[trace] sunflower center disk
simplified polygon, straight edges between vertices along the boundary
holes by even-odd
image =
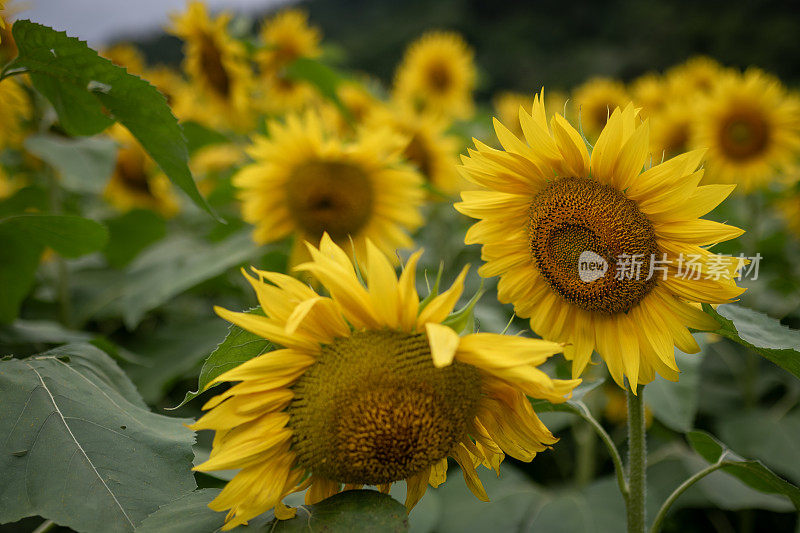
[[[432,167],[432,157],[423,139],[415,133],[411,138],[404,152],[405,157],[410,161],[416,165],[425,178],[430,179]]]
[[[288,203],[294,221],[308,236],[318,239],[326,232],[336,241],[346,240],[348,236],[357,234],[367,223],[372,213],[374,192],[370,181],[364,171],[354,165],[344,162],[319,160],[307,162],[295,168],[288,181],[287,190]]]
[[[324,347],[317,361],[294,385],[295,400],[289,405],[290,426],[294,433],[294,447],[300,464],[318,475],[343,483],[376,485],[405,479],[443,458],[465,434],[468,421],[474,416],[481,392],[480,375],[474,367],[456,362],[440,370],[433,366],[427,340],[424,335],[383,330],[358,332],[347,338],[341,338]]]
[[[719,138],[722,149],[729,158],[737,160],[745,160],[757,156],[763,152],[768,143],[769,137],[769,128],[763,117],[755,113],[738,113],[727,118],[722,124]]]
[[[531,255],[540,272],[552,289],[568,302],[587,311],[611,314],[628,311],[643,299],[656,283],[657,275],[649,276],[652,259],[659,257],[653,226],[640,211],[634,201],[626,198],[615,188],[588,178],[568,178],[553,181],[535,196],[529,208],[529,238]]]
[[[222,98],[228,98],[231,90],[231,82],[226,69],[223,63],[220,51],[211,36],[205,35],[200,44],[200,60],[203,72],[207,81],[213,90]]]

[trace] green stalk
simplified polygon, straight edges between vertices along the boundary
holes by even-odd
[[[716,463],[708,466],[702,470],[696,473],[686,480],[677,488],[673,492],[664,503],[660,509],[656,517],[650,530],[650,533],[658,533],[660,530],[670,508],[675,501],[690,487],[695,483],[704,477],[725,465],[721,460]]]
[[[627,515],[628,533],[644,533],[645,529],[646,464],[646,442],[645,429],[644,386],[640,386],[636,396],[630,389],[626,389],[628,413],[628,437],[629,443],[628,484],[629,494],[627,500]]]

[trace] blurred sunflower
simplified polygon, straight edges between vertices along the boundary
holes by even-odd
[[[19,145],[22,141],[24,136],[24,124],[31,111],[30,101],[23,87],[15,79],[8,79],[0,83],[0,126],[0,148]]]
[[[210,114],[215,120],[211,125],[215,127],[231,127],[236,130],[243,131],[249,128],[253,121],[251,92],[253,88],[252,73],[244,46],[229,35],[227,29],[231,14],[223,13],[211,20],[204,3],[197,1],[190,2],[185,13],[173,16],[171,32],[185,41],[184,48],[185,59],[182,67],[200,91],[201,98],[197,105],[210,107]]]
[[[796,192],[778,201],[778,208],[785,221],[787,226],[794,234],[795,238],[800,239],[800,194]]]
[[[498,297],[501,302],[514,304],[517,315],[530,319],[531,328],[541,336],[567,343],[564,356],[573,361],[573,377],[581,374],[595,349],[607,364],[611,376],[623,388],[625,375],[633,387],[653,381],[656,372],[673,382],[678,376],[673,346],[692,354],[700,349],[687,328],[711,330],[719,325],[692,303],[726,303],[743,292],[733,280],[737,265],[708,251],[705,246],[737,237],[743,230],[700,218],[729,196],[734,185],[697,186],[704,172],[697,170],[703,151],[688,152],[641,172],[649,158],[649,125],[638,121],[632,104],[613,111],[590,156],[581,135],[558,113],[548,124],[542,100],[537,96],[531,113],[521,112],[524,142],[495,120],[495,130],[504,150],[495,150],[479,142],[463,161],[464,176],[484,190],[462,192],[463,201],[455,206],[461,213],[481,220],[467,231],[466,244],[483,243],[481,276],[499,276]],[[579,260],[607,266],[596,276],[581,276]],[[682,258],[694,257],[699,278],[681,276]],[[709,277],[712,266],[718,268],[718,277]]]
[[[450,289],[423,303],[416,292],[415,271],[421,252],[413,253],[398,280],[390,261],[370,241],[366,241],[365,288],[346,253],[324,234],[319,250],[309,245],[311,261],[298,267],[314,276],[331,296],[321,296],[302,282],[283,274],[253,270],[258,279],[248,276],[266,317],[215,308],[222,318],[285,347],[259,356],[217,377],[213,382],[240,382],[203,406],[212,410],[191,426],[196,430],[211,429],[216,431],[210,459],[195,470],[241,469],[208,507],[218,511],[229,510],[223,530],[231,529],[273,508],[278,519],[289,519],[296,513],[281,502],[286,495],[306,489],[306,504],[312,504],[346,489],[375,484],[387,493],[392,482],[407,481],[406,507],[410,510],[422,498],[429,484],[435,487],[445,481],[448,455],[458,461],[469,489],[481,500],[489,500],[474,469],[479,463],[497,470],[506,453],[525,462],[558,441],[538,418],[526,396],[562,402],[580,380],[553,380],[536,367],[562,348],[550,341],[485,333],[460,336],[444,323],[462,293],[466,268]]]
[[[234,175],[233,184],[240,189],[243,218],[255,226],[253,237],[257,243],[272,242],[292,234],[296,236],[292,265],[304,260],[303,240],[318,243],[325,231],[338,243],[351,249],[351,241],[359,258],[364,257],[366,239],[370,238],[384,253],[393,254],[395,249],[409,247],[413,243],[404,230],[413,230],[422,224],[422,218],[419,212],[424,196],[421,176],[401,160],[406,139],[387,129],[369,131],[362,129],[351,142],[343,142],[324,125],[318,113],[309,111],[303,115],[289,115],[284,123],[273,121],[268,124],[269,137],[256,136],[247,152],[255,161]]]
[[[618,107],[624,107],[630,100],[623,84],[615,80],[604,78],[592,78],[574,90],[573,95],[573,105],[580,119],[580,124],[584,135],[595,138],[604,127],[608,118],[613,110]]]
[[[750,69],[742,75],[729,73],[718,80],[715,88],[699,106],[695,132],[692,141],[695,146],[708,147],[707,162],[708,179],[715,182],[740,183],[744,192],[766,185],[775,177],[794,164],[800,145],[800,100],[794,95],[789,95],[777,79],[757,69]]]
[[[446,133],[447,121],[438,116],[424,113],[418,113],[409,108],[404,109],[394,106],[375,110],[367,123],[367,127],[387,127],[401,134],[407,141],[403,153],[404,158],[415,166],[425,179],[438,192],[453,196],[458,191],[461,180],[456,167],[456,155],[459,149],[459,140],[454,136]]]
[[[108,59],[116,65],[127,69],[130,74],[140,75],[144,72],[146,65],[144,57],[140,51],[135,46],[125,43],[119,43],[101,51],[100,55]]]
[[[510,131],[516,135],[522,135],[522,130],[520,125],[518,116],[520,107],[524,107],[529,106],[533,99],[533,94],[530,95],[512,91],[505,91],[498,94],[491,100],[495,111],[495,116],[508,127]]]
[[[404,105],[409,105],[418,110],[442,115],[447,118],[467,118],[472,115],[474,106],[472,96],[476,78],[476,70],[473,59],[474,53],[458,33],[437,31],[427,33],[409,46],[396,73],[393,92],[394,99]]]
[[[115,124],[108,131],[109,136],[119,143],[115,168],[104,192],[104,196],[113,206],[122,211],[140,208],[153,210],[169,218],[179,211],[179,203],[169,181],[136,140],[122,125]]]
[[[696,116],[693,105],[689,102],[672,102],[651,116],[651,149],[656,160],[673,157],[688,150],[688,145],[694,120]]]
[[[7,8],[4,1],[0,1],[0,59],[3,63],[9,61],[17,56],[17,48],[11,30],[13,25],[5,23],[11,14],[16,11],[15,7]]]
[[[654,113],[660,113],[670,100],[670,95],[668,84],[659,75],[652,73],[648,73],[634,80],[630,87],[630,95],[637,106],[641,107],[640,114],[643,118],[651,117]]]
[[[266,48],[257,53],[256,58],[262,72],[271,75],[275,74],[282,68],[301,57],[315,58],[322,54],[319,45],[321,38],[321,33],[317,28],[308,26],[308,14],[301,10],[289,9],[280,12],[272,18],[265,21],[260,30],[260,36]]]
[[[321,100],[321,96],[314,86],[304,80],[297,80],[280,75],[263,78],[261,82],[261,96],[258,106],[262,111],[268,114],[277,115],[302,111],[312,107],[318,106]]]
[[[702,56],[696,56],[679,65],[668,70],[665,75],[666,81],[669,86],[670,93],[674,98],[683,99],[694,99],[699,95],[711,92],[717,81],[727,71],[719,63],[710,57]]]

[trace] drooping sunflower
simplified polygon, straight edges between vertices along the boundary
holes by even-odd
[[[179,203],[168,179],[130,133],[122,125],[116,124],[109,129],[109,136],[119,144],[115,168],[104,192],[104,197],[119,210],[126,211],[136,208],[151,209],[167,217],[175,215],[179,209]]]
[[[708,147],[707,162],[708,179],[715,182],[738,183],[745,192],[765,185],[793,164],[800,149],[800,100],[797,96],[788,94],[777,79],[757,69],[750,69],[743,74],[729,72],[718,80],[714,89],[698,106],[698,116],[692,142],[695,146]]]
[[[467,118],[472,115],[474,106],[472,95],[476,78],[476,69],[474,63],[474,53],[461,36],[453,32],[436,31],[427,33],[409,46],[396,73],[393,92],[394,99],[405,105],[409,105],[419,110],[442,115],[447,118]]]
[[[308,26],[308,14],[302,10],[288,9],[280,12],[270,19],[265,20],[260,30],[260,35],[265,47],[256,56],[262,72],[272,75],[293,61],[301,57],[316,58],[322,53],[319,45],[321,38],[321,33],[318,28]]]
[[[456,157],[459,147],[459,140],[446,132],[447,121],[439,116],[415,111],[409,107],[401,107],[396,105],[375,109],[367,123],[367,127],[388,127],[404,136],[407,140],[403,153],[404,158],[418,169],[427,182],[438,192],[451,195],[458,192],[461,179],[456,168]]]
[[[391,484],[405,479],[407,485],[406,505],[409,510],[422,498],[429,484],[435,487],[445,481],[448,455],[460,464],[468,487],[480,499],[489,500],[474,469],[479,463],[497,470],[505,454],[526,462],[557,441],[538,418],[525,395],[562,403],[580,380],[553,380],[536,367],[562,348],[550,341],[486,333],[469,334],[462,337],[444,323],[462,293],[466,268],[451,288],[421,304],[415,285],[415,270],[422,251],[412,254],[398,280],[390,261],[368,240],[363,286],[347,254],[325,235],[319,249],[309,246],[311,261],[297,267],[312,274],[331,296],[323,296],[289,275],[254,270],[258,279],[248,276],[266,317],[216,308],[218,315],[283,347],[255,358],[223,374],[212,382],[239,382],[203,406],[210,410],[192,428],[216,430],[211,457],[196,470],[241,469],[209,506],[216,511],[229,510],[223,530],[231,529],[273,508],[278,519],[289,519],[296,513],[281,502],[286,495],[306,489],[307,505],[348,489],[374,484],[387,492]]]
[[[368,131],[362,128],[352,141],[342,141],[322,123],[318,113],[309,111],[303,115],[289,115],[284,123],[272,120],[268,127],[270,137],[256,136],[248,152],[255,161],[240,170],[233,178],[234,185],[239,188],[244,220],[255,225],[253,237],[257,243],[272,242],[292,234],[296,236],[292,264],[300,262],[305,251],[302,241],[317,243],[326,231],[336,242],[352,251],[351,241],[358,257],[364,257],[366,239],[370,238],[384,253],[391,254],[395,249],[408,247],[413,243],[405,231],[416,229],[422,222],[419,209],[423,201],[422,176],[401,160],[406,139],[387,129]]]
[[[231,37],[228,32],[227,27],[231,17],[230,13],[223,13],[214,18],[210,18],[204,3],[199,1],[192,1],[188,5],[185,13],[173,16],[171,32],[184,40],[184,48],[185,58],[183,68],[191,80],[199,89],[197,105],[213,107],[212,116],[216,118],[214,127],[228,127],[242,131],[248,129],[252,122],[252,97],[253,83],[251,70],[244,45]]]
[[[580,134],[558,113],[548,124],[542,98],[536,97],[531,113],[521,110],[524,141],[495,120],[495,130],[504,150],[497,150],[480,143],[463,158],[463,175],[483,190],[462,192],[463,201],[454,207],[462,213],[480,220],[467,231],[466,244],[480,243],[485,264],[478,271],[483,277],[500,276],[497,293],[501,302],[514,304],[517,315],[530,319],[532,330],[546,338],[568,343],[564,353],[572,362],[573,377],[581,374],[595,349],[606,363],[611,376],[623,388],[625,375],[633,386],[652,381],[656,373],[675,381],[678,375],[673,346],[692,354],[700,349],[687,328],[710,330],[718,324],[696,306],[696,302],[725,303],[742,293],[733,279],[737,264],[709,251],[706,246],[740,236],[740,229],[700,218],[725,199],[733,191],[734,185],[698,185],[704,171],[697,170],[703,151],[688,152],[642,171],[650,163],[648,122],[639,123],[634,106],[613,110],[590,155]],[[695,270],[685,277],[690,259]]]
[[[576,112],[580,118],[580,123],[584,134],[595,139],[605,125],[608,118],[613,110],[618,107],[624,107],[630,99],[623,84],[616,80],[605,78],[592,78],[574,90],[573,95],[573,102]]]

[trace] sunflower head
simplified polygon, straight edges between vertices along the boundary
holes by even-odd
[[[363,257],[366,238],[370,238],[382,249],[389,253],[396,248],[409,246],[411,241],[404,231],[418,227],[422,221],[418,209],[423,199],[420,175],[400,160],[406,139],[386,129],[367,130],[362,128],[353,140],[343,141],[324,125],[318,113],[308,112],[302,116],[289,115],[284,123],[274,121],[269,124],[270,138],[256,137],[248,152],[255,161],[234,176],[234,183],[240,190],[244,219],[255,225],[254,239],[259,243],[271,242],[292,234],[297,237],[293,263],[300,261],[306,251],[299,245],[305,240],[317,243],[325,231],[340,245],[353,246],[358,257]]]
[[[409,46],[396,73],[393,94],[394,98],[403,104],[410,105],[416,109],[442,115],[447,118],[468,118],[473,111],[472,91],[475,85],[476,73],[473,57],[473,52],[460,35],[452,32],[431,32],[424,35]]]
[[[318,28],[308,26],[308,14],[304,11],[296,9],[287,9],[281,11],[271,18],[264,21],[259,33],[266,48],[256,56],[263,73],[273,74],[296,59],[303,57],[315,58],[322,54],[319,45],[321,38],[321,33]]]
[[[104,192],[105,198],[118,209],[125,211],[136,208],[152,209],[167,217],[173,216],[179,211],[179,203],[169,181],[130,133],[117,123],[110,129],[110,135],[119,145],[115,168]]]
[[[211,458],[197,470],[241,469],[209,507],[228,511],[227,530],[273,508],[278,519],[295,515],[280,502],[287,494],[305,489],[308,505],[345,489],[375,484],[388,491],[390,483],[407,481],[407,507],[411,509],[424,494],[428,484],[436,487],[445,480],[448,456],[458,461],[471,492],[483,500],[488,498],[474,470],[479,463],[496,470],[506,454],[526,462],[557,441],[536,416],[526,396],[563,402],[579,380],[552,380],[536,367],[562,348],[548,341],[483,333],[462,336],[445,324],[463,291],[465,268],[450,289],[421,301],[416,291],[415,272],[421,252],[412,254],[398,279],[388,258],[367,240],[365,269],[359,275],[345,252],[325,234],[319,248],[308,245],[310,261],[297,267],[313,276],[329,295],[321,295],[291,276],[255,270],[256,277],[249,277],[265,316],[217,309],[220,316],[285,348],[258,356],[214,380],[240,382],[203,406],[210,410],[193,428],[216,430]]]
[[[695,56],[684,63],[668,70],[665,75],[665,79],[674,98],[683,99],[692,99],[701,94],[711,93],[720,77],[726,75],[726,69],[715,60],[706,56]]]
[[[244,46],[229,35],[227,28],[231,18],[230,13],[223,13],[214,18],[210,17],[203,2],[193,1],[188,4],[186,12],[172,17],[171,32],[185,41],[184,49],[185,57],[183,68],[191,80],[200,88],[201,94],[196,105],[210,105],[214,108],[211,112],[216,122],[213,126],[231,126],[235,129],[244,131],[249,128],[252,121],[252,74]]]
[[[719,182],[740,183],[745,191],[763,186],[794,163],[795,154],[800,147],[800,98],[786,91],[777,79],[757,69],[750,69],[743,74],[729,72],[720,78],[710,94],[698,106],[698,116],[693,143],[698,146],[708,146],[707,158],[709,179]]]
[[[22,86],[16,80],[10,79],[0,85],[0,125],[0,149],[9,146],[17,146],[24,140],[25,122],[31,114],[31,102]]]
[[[653,73],[648,73],[634,80],[630,88],[630,93],[636,105],[641,106],[640,115],[644,117],[649,117],[656,113],[660,112],[670,100],[669,84],[661,77]]]
[[[659,160],[676,156],[688,150],[696,116],[695,107],[689,102],[676,101],[664,106],[660,110],[651,115],[651,148],[654,156]]]
[[[446,132],[448,123],[441,116],[423,112],[418,112],[410,107],[396,104],[375,109],[367,122],[367,127],[388,128],[404,137],[406,141],[402,154],[405,159],[418,170],[426,182],[439,194],[454,195],[463,183],[457,171],[455,160],[459,145],[458,138]]]
[[[608,118],[615,108],[625,106],[630,99],[623,84],[615,80],[604,78],[592,78],[574,90],[573,95],[573,103],[577,114],[580,118],[583,133],[593,138],[597,137],[606,124]]]
[[[698,309],[697,302],[724,303],[742,293],[733,280],[738,265],[708,251],[705,247],[740,235],[740,229],[699,218],[725,199],[734,187],[722,185],[697,186],[704,172],[697,169],[703,154],[699,151],[682,154],[656,166],[651,163],[648,121],[641,122],[633,105],[613,109],[590,154],[583,137],[558,113],[548,122],[542,97],[536,96],[531,111],[520,109],[522,139],[495,120],[495,129],[503,150],[497,150],[479,142],[463,161],[463,175],[481,189],[463,192],[457,211],[480,220],[467,231],[466,242],[483,244],[482,257],[486,262],[478,272],[485,277],[499,275],[498,296],[503,303],[514,302],[516,314],[529,318],[533,330],[544,337],[566,342],[565,355],[573,361],[573,376],[580,375],[595,349],[606,362],[612,377],[622,387],[626,376],[633,385],[653,381],[656,372],[671,380],[678,379],[673,346],[691,354],[700,350],[687,329],[715,329],[716,322]],[[687,278],[683,261],[691,258],[696,272]]]

